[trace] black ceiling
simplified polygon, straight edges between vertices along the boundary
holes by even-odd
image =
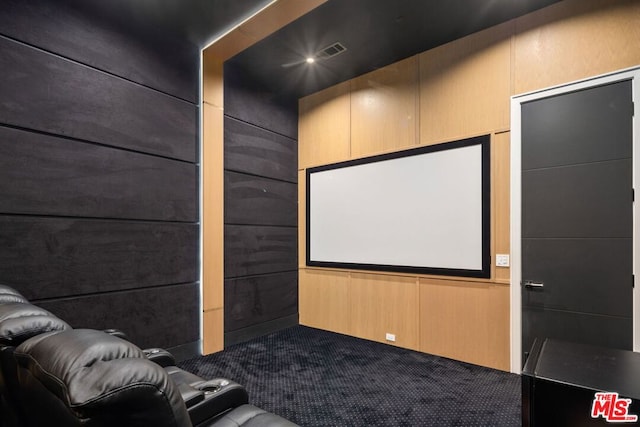
[[[555,0],[329,0],[324,4],[228,61],[233,68],[240,67],[254,82],[284,95],[300,97],[368,72],[472,33],[506,21],[559,1]],[[326,60],[309,65],[304,62],[305,57],[338,41],[347,48],[345,52]]]

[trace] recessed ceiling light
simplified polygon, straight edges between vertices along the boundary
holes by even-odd
[[[306,60],[307,63],[310,64],[311,64],[315,62],[315,58],[311,57],[307,57]]]

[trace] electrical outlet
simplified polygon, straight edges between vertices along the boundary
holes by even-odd
[[[496,267],[509,267],[510,263],[509,256],[508,254],[496,254]]]
[[[386,333],[386,340],[391,342],[395,342],[396,341],[396,337],[395,334],[390,333]]]

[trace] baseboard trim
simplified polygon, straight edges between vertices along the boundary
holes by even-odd
[[[255,325],[234,331],[226,332],[224,335],[224,344],[225,348],[229,346],[247,341],[251,339],[294,326],[299,325],[299,314],[295,312],[295,314]]]
[[[201,349],[201,340],[195,341],[166,349],[173,355],[177,362],[179,362],[196,357],[202,356]]]

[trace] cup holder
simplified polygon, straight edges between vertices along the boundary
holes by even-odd
[[[211,381],[204,384],[199,387],[198,388],[206,394],[211,394],[215,393],[219,391],[225,386],[229,384],[229,380],[221,380],[217,381]]]

